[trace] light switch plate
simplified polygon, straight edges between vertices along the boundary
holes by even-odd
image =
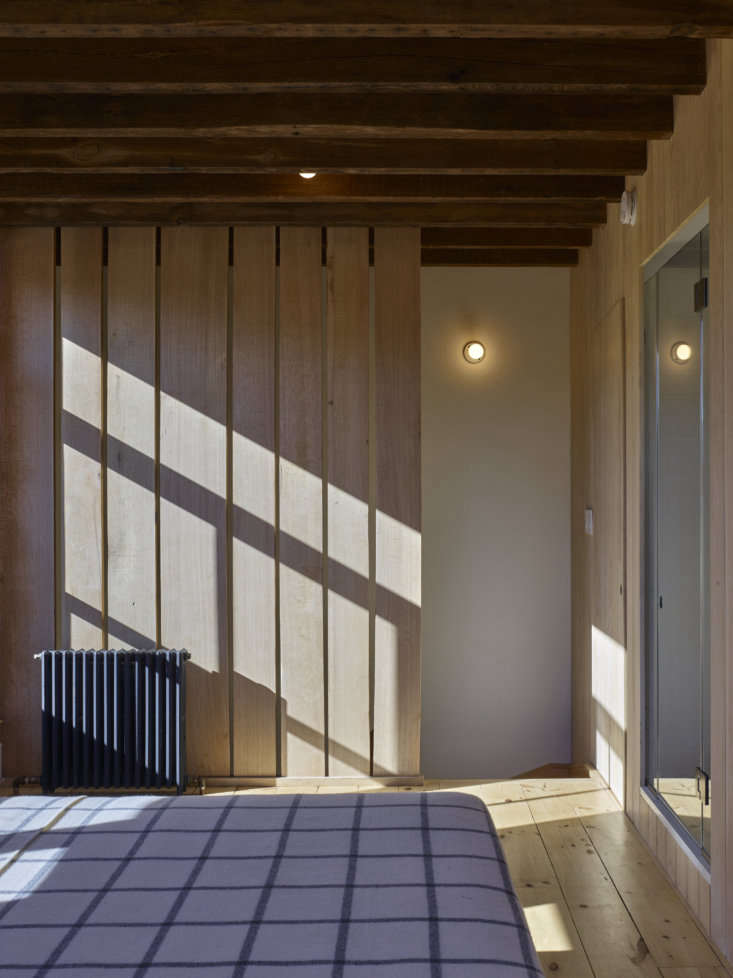
[[[588,535],[593,535],[593,512],[592,508],[586,507],[584,511],[584,517],[585,533]]]

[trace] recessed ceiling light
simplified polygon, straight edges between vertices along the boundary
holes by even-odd
[[[474,364],[483,361],[485,354],[485,347],[481,342],[474,340],[465,344],[463,348],[463,355],[467,362]]]
[[[304,179],[308,180],[313,179],[317,175],[316,171],[308,170],[299,170],[299,176]]]
[[[691,359],[693,352],[691,345],[683,341],[673,344],[671,351],[671,357],[673,361],[679,364],[687,363]]]

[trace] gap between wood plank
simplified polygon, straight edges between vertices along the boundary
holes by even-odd
[[[531,800],[527,798],[527,807],[541,843],[546,854],[550,865],[553,871],[554,877],[576,931],[580,945],[591,972],[595,978],[596,972],[583,940],[566,894],[557,872],[553,861],[539,825],[535,819],[531,804]]]

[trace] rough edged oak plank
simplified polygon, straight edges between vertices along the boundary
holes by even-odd
[[[105,640],[103,587],[102,440],[102,232],[100,228],[64,228],[61,234],[60,305],[62,381],[61,455],[63,468],[61,506],[63,550],[60,642],[62,648],[104,648]]]
[[[276,612],[275,523],[276,446],[275,441],[275,328],[276,300],[275,227],[242,227],[234,229],[233,307],[232,312],[232,534],[233,708],[233,762],[235,775],[276,775]]]
[[[156,256],[155,228],[110,228],[108,243],[107,344],[107,440],[108,644],[115,648],[153,648],[157,642],[156,499],[155,469],[156,451]]]
[[[369,632],[369,233],[367,228],[330,228],[327,233],[327,339],[328,539],[328,711],[329,776],[348,776],[370,773]]]
[[[3,772],[5,776],[38,775],[41,767],[40,722],[28,722],[40,713],[40,670],[31,653],[54,645],[54,512],[53,499],[54,417],[53,373],[54,343],[54,234],[52,229],[0,229],[0,401],[4,432],[0,441],[0,477],[4,501],[0,511],[0,586],[4,639],[0,662],[0,712],[2,716]]]
[[[279,430],[279,553],[281,673],[283,705],[282,774],[290,776],[323,776],[325,772],[323,552],[322,412],[322,299],[321,228],[302,227],[280,229]]]
[[[620,300],[595,326],[591,342],[591,420],[593,435],[591,455],[591,504],[594,510],[593,555],[591,579],[591,713],[595,745],[595,765],[622,805],[625,797],[626,718],[625,685],[626,652],[625,581],[625,367],[624,302]]]
[[[185,648],[193,655],[188,667],[186,735],[188,770],[191,776],[229,773],[229,669],[227,643],[226,450],[226,326],[228,233],[226,229],[162,229],[160,319],[160,468],[161,639],[164,647]]]
[[[420,416],[420,233],[418,228],[380,228],[375,228],[375,379],[376,401],[376,570],[377,599],[375,631],[374,774],[414,774],[419,772],[420,720],[421,511]]]

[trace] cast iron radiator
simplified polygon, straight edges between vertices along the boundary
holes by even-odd
[[[185,789],[185,663],[190,657],[188,652],[179,650],[131,651],[56,651],[40,652],[42,674],[42,790],[52,792],[57,788],[146,788],[177,787],[179,793]]]

